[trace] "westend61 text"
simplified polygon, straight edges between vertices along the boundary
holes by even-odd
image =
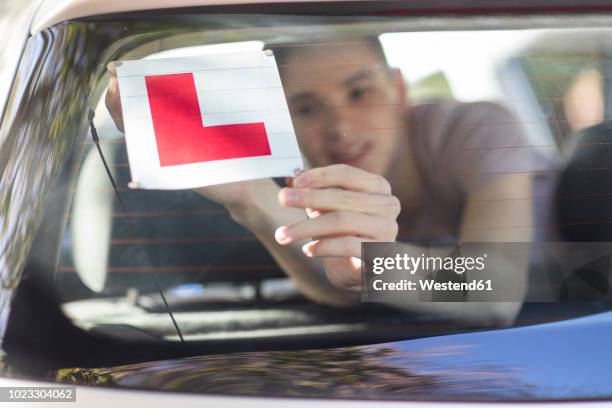
[[[491,280],[473,280],[466,282],[454,282],[450,281],[444,282],[440,282],[430,279],[421,279],[417,282],[408,280],[402,280],[394,282],[385,282],[379,279],[372,282],[372,286],[375,291],[415,291],[419,290],[424,291],[493,291]]]

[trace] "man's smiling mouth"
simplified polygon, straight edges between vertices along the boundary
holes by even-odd
[[[365,157],[370,154],[373,147],[373,142],[363,142],[365,143],[356,144],[352,145],[348,148],[333,152],[330,155],[332,160],[337,163],[343,163],[351,165],[356,165],[361,162],[362,162]]]

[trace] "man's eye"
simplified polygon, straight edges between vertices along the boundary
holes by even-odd
[[[357,87],[359,88],[354,88],[350,90],[349,97],[350,100],[354,102],[358,102],[366,97],[370,91],[370,89],[366,87]]]
[[[303,105],[296,107],[294,111],[298,114],[303,116],[307,116],[316,114],[317,110],[317,107],[313,105]]]

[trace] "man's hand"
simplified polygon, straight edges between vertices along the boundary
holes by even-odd
[[[282,206],[304,208],[308,215],[308,219],[286,226],[278,228],[275,235],[277,242],[283,246],[302,239],[313,239],[301,248],[307,257],[321,257],[328,279],[338,288],[350,288],[359,285],[361,281],[361,243],[368,241],[395,241],[398,231],[397,218],[401,210],[400,201],[391,194],[391,186],[385,178],[348,165],[338,164],[305,171],[294,178],[292,187],[284,188],[277,195]]]

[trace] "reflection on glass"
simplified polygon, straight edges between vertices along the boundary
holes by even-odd
[[[41,62],[42,83],[28,85],[22,94],[24,105],[32,95],[46,102],[12,118],[16,135],[37,134],[38,153],[26,157],[32,180],[44,173],[60,174],[66,192],[52,197],[58,222],[52,241],[61,244],[55,286],[65,312],[80,328],[112,331],[120,325],[140,329],[154,337],[173,341],[177,338],[151,275],[155,273],[188,340],[244,339],[278,335],[324,337],[334,332],[365,334],[375,320],[393,328],[393,322],[445,321],[440,331],[520,323],[527,306],[521,302],[535,290],[542,275],[554,293],[562,286],[567,296],[551,297],[556,300],[571,299],[574,280],[602,289],[609,281],[590,267],[569,271],[556,268],[560,261],[537,244],[568,240],[564,225],[575,231],[592,224],[607,230],[608,215],[592,197],[606,194],[607,172],[594,184],[593,173],[576,172],[570,184],[565,160],[591,163],[591,170],[603,169],[604,149],[591,130],[606,118],[606,53],[599,48],[610,36],[610,30],[553,29],[484,31],[475,26],[466,31],[416,31],[413,20],[394,18],[381,22],[268,17],[257,20],[236,16],[227,19],[244,28],[210,26],[206,15],[184,20],[72,23],[56,29],[56,39],[37,38],[55,63]],[[113,109],[112,76],[105,68],[113,60],[168,57],[209,51],[270,48],[275,53],[300,147],[310,170],[325,169],[331,183],[324,187],[302,184],[307,193],[317,190],[321,209],[304,202],[290,202],[300,183],[275,180],[195,191],[147,191],[128,188],[130,173],[123,135],[117,125],[121,110]],[[383,305],[359,304],[361,241],[394,241],[420,254],[428,245],[452,248],[461,242],[523,243],[531,249],[529,255],[512,257],[505,267],[492,267],[490,279],[518,286],[523,296],[513,302],[418,303],[408,301]],[[94,106],[103,155],[110,165],[126,208],[119,207],[100,158],[85,128],[85,107]],[[325,229],[293,239],[289,227],[299,222]],[[50,184],[42,184],[27,194],[40,200],[39,210],[49,203],[41,198]],[[20,230],[24,241],[32,242],[33,228]],[[50,250],[42,265],[52,265]],[[67,38],[78,34],[80,41],[72,42]],[[15,169],[15,161],[0,164]],[[2,161],[9,150],[2,145]]]

